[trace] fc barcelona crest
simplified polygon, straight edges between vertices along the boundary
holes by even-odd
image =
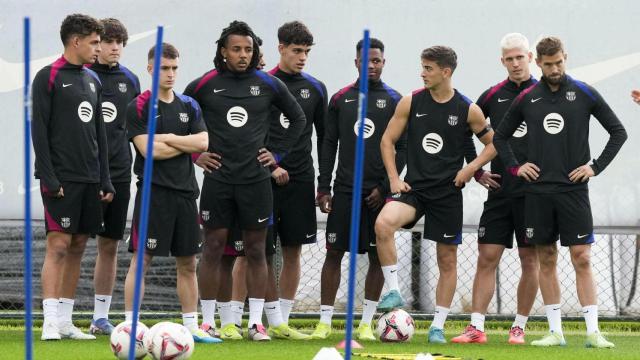
[[[453,115],[449,115],[448,119],[448,123],[450,126],[454,126],[457,125],[458,121],[458,116]]]
[[[66,229],[70,227],[70,218],[68,217],[64,217],[62,218],[61,219],[61,226]]]
[[[189,121],[189,117],[187,113],[179,113],[179,117],[181,122],[186,123]]]
[[[336,233],[328,233],[327,236],[327,241],[330,243],[335,243],[336,241]]]
[[[151,250],[155,249],[157,246],[157,239],[152,238],[148,238],[147,240],[146,247]]]
[[[310,97],[310,93],[309,89],[304,88],[306,89],[300,89],[300,97],[303,99],[309,99]]]
[[[259,96],[260,94],[260,87],[258,86],[250,86],[250,91],[251,95],[255,96]]]
[[[526,228],[526,237],[530,239],[533,238],[534,234],[534,229],[532,228]]]
[[[204,221],[208,221],[210,218],[210,211],[206,210],[201,212],[201,216]]]
[[[576,95],[575,91],[567,91],[566,94],[566,99],[569,101],[574,101],[576,99]]]
[[[122,93],[126,93],[127,91],[127,84],[125,83],[119,83],[118,86],[119,91]]]
[[[386,106],[386,99],[377,99],[376,104],[377,107],[381,109],[385,108]]]
[[[486,230],[484,226],[482,226],[478,228],[478,238],[484,238]]]
[[[239,241],[234,241],[234,249],[238,252],[243,251],[243,241],[241,240],[237,240]]]

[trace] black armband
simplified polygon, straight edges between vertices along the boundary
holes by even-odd
[[[475,134],[478,139],[479,139],[489,132],[491,129],[491,127],[490,126],[486,126],[484,129],[479,132]]]

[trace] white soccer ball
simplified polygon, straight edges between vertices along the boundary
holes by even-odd
[[[395,309],[380,316],[377,325],[377,334],[382,342],[405,342],[411,339],[415,331],[415,326],[413,318],[405,311],[401,309]]]
[[[128,359],[130,344],[130,336],[132,329],[132,322],[126,321],[117,325],[112,332],[110,338],[110,344],[112,351],[117,358],[123,360]],[[147,355],[149,346],[149,341],[146,335],[149,330],[144,324],[138,322],[136,329],[135,354],[135,359],[142,359]]]
[[[193,353],[195,345],[191,332],[185,327],[179,324],[168,322],[162,322],[153,326],[150,330],[148,335],[150,339],[149,352],[154,360],[178,360],[189,359]]]

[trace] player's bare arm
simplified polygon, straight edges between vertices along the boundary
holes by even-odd
[[[179,136],[174,134],[164,134],[163,141],[165,144],[175,148],[184,153],[194,153],[206,151],[208,147],[208,132],[204,131],[196,134],[192,134],[183,136]]]
[[[485,146],[481,153],[470,163],[458,172],[454,181],[456,186],[461,187],[471,179],[476,171],[482,168],[482,166],[492,160],[497,154],[492,142],[493,138],[493,130],[491,130],[480,108],[475,104],[471,104],[469,108],[468,120],[467,121],[471,130],[475,134],[483,134],[478,138]]]
[[[183,153],[183,152],[161,141],[154,141],[153,150],[153,160],[163,160],[172,158],[179,155]],[[147,154],[146,155],[148,140],[148,135],[138,135],[133,138],[134,145],[141,155],[146,158]]]
[[[410,186],[399,178],[399,174],[396,165],[396,160],[395,145],[398,140],[407,127],[412,99],[412,95],[408,95],[401,98],[396,108],[395,112],[388,125],[383,135],[381,142],[381,152],[382,158],[390,183],[390,190],[392,194],[411,191]]]

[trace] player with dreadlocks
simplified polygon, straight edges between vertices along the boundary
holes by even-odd
[[[246,23],[234,20],[222,33],[218,41],[214,62],[215,68],[190,83],[185,90],[186,94],[196,99],[201,106],[209,135],[210,147],[195,162],[205,170],[205,174],[200,203],[200,215],[205,231],[202,259],[199,270],[199,281],[203,313],[203,323],[211,325],[219,281],[219,266],[230,228],[236,220],[242,232],[243,244],[248,265],[247,280],[250,313],[249,324],[249,340],[270,340],[261,321],[267,282],[267,268],[265,250],[267,228],[271,221],[273,202],[269,167],[278,163],[295,143],[306,123],[304,112],[283,83],[277,78],[256,69],[259,63],[259,48],[256,35]],[[281,153],[271,154],[265,147],[271,119],[270,110],[274,105],[291,121],[286,134],[276,148],[283,149]],[[223,338],[239,338],[231,318],[230,334],[221,333]]]

